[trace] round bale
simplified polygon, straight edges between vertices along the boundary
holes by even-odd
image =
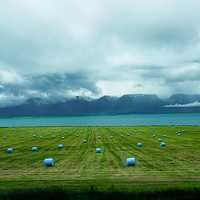
[[[58,148],[60,149],[64,148],[64,144],[58,144]]]
[[[139,142],[135,145],[140,148],[143,147],[143,143]]]
[[[128,158],[127,158],[126,162],[127,166],[135,166],[137,162],[135,157],[130,157]]]
[[[34,146],[32,148],[32,152],[34,152],[38,151],[38,147]]]
[[[43,162],[44,166],[49,167],[50,167],[54,166],[55,162],[56,161],[52,158],[47,158],[43,160]]]
[[[96,153],[102,153],[102,148],[98,147],[96,149]]]
[[[181,136],[181,133],[179,132],[178,131],[177,136]]]
[[[13,153],[14,149],[11,147],[9,148],[7,148],[6,152],[10,154]]]
[[[160,145],[161,149],[162,148],[166,147],[166,143],[165,142],[161,142]]]

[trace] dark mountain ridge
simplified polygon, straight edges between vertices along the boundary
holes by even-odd
[[[82,97],[76,97],[68,99],[58,102],[45,102],[44,100],[37,98],[28,100],[24,103],[20,105],[0,108],[0,116],[62,116],[66,115],[73,116],[79,115],[104,114],[112,114],[149,113],[200,113],[200,95],[175,94],[165,99],[160,98],[156,95],[146,94],[128,94],[120,97],[107,96],[103,96],[97,99],[86,98]],[[199,102],[199,104],[191,105],[187,105],[195,102]]]

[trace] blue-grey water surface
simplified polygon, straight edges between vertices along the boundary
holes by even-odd
[[[111,116],[107,115],[101,116],[78,116],[72,117],[68,116],[54,117],[16,117],[0,118],[0,127],[13,127],[36,126],[123,126],[156,125],[200,125],[200,113],[198,114],[140,114],[118,115],[113,115]]]

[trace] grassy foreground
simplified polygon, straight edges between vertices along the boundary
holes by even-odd
[[[38,199],[36,197],[39,193],[42,199],[49,198],[54,199],[54,195],[61,198],[70,199],[74,197],[82,199],[100,199],[100,196],[112,199],[132,199],[133,195],[137,199],[177,199],[197,199],[200,194],[200,127],[186,126],[150,126],[146,127],[80,127],[22,128],[13,129],[11,128],[0,128],[0,199]],[[135,156],[139,163],[133,167],[127,167],[125,163],[126,157]],[[56,160],[55,166],[47,168],[43,166],[43,158],[52,157]],[[103,147],[103,153],[96,154],[95,147]],[[7,154],[6,149],[13,146],[14,150],[13,154]],[[160,144],[161,138],[166,144],[166,148],[160,148]],[[39,151],[33,153],[31,150],[32,146],[37,146]],[[143,142],[144,146],[140,148],[135,145],[139,142]],[[64,149],[58,149],[57,144],[64,144]],[[175,132],[185,130],[178,136]]]

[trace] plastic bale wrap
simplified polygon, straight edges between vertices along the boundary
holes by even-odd
[[[65,148],[64,147],[64,144],[58,144],[58,148],[61,149]]]
[[[11,147],[9,148],[7,148],[6,152],[9,154],[13,153],[14,149]]]
[[[140,148],[143,147],[143,143],[139,142],[135,145]]]
[[[43,162],[44,166],[49,167],[51,167],[55,165],[55,160],[52,158],[47,158],[43,160]]]
[[[162,148],[166,147],[166,143],[165,142],[161,142],[160,145],[161,149]]]
[[[177,136],[181,136],[181,133],[179,132],[178,131]]]
[[[103,152],[102,148],[98,147],[96,149],[96,153],[102,153]]]
[[[34,146],[32,148],[32,152],[37,152],[38,151],[38,147]]]
[[[126,159],[126,165],[129,166],[135,166],[137,163],[137,161],[135,157],[130,157]]]

